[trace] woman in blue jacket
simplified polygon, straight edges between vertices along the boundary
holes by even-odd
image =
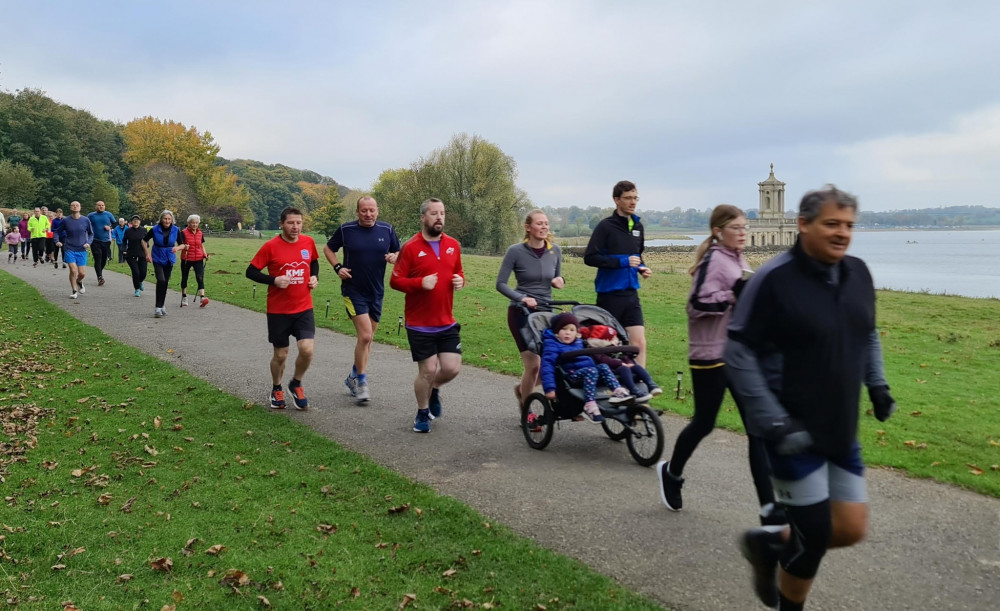
[[[159,222],[146,233],[142,243],[147,261],[153,264],[156,281],[156,292],[154,317],[160,318],[166,315],[164,304],[172,270],[176,260],[176,252],[185,248],[183,244],[177,244],[179,229],[174,224],[174,214],[168,210],[164,210],[160,216]],[[152,246],[151,250],[146,243],[152,240]]]

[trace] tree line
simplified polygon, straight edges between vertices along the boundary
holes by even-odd
[[[218,155],[220,149],[210,134],[171,120],[143,117],[124,124],[99,119],[88,112],[52,100],[40,90],[26,89],[12,93],[0,91],[0,207],[24,210],[40,206],[67,209],[69,201],[80,200],[84,213],[91,211],[96,201],[104,201],[109,211],[124,218],[138,213],[147,223],[155,220],[163,209],[170,209],[179,220],[190,214],[200,214],[204,225],[225,230],[256,225],[263,229],[276,228],[279,211],[288,205],[323,216],[323,208],[332,204],[332,211],[339,216],[338,199],[349,191],[332,179],[313,172],[246,160],[227,161]]]

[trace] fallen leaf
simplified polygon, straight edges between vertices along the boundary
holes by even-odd
[[[356,598],[360,596],[361,593],[358,587],[352,587],[350,591],[351,596]]]
[[[257,599],[264,607],[268,608],[272,607],[268,599],[262,595],[257,595]]]
[[[172,571],[173,563],[172,559],[168,557],[161,557],[149,563],[149,565],[153,570],[169,572]]]
[[[117,581],[120,582],[127,582],[133,579],[134,576],[131,574],[123,574],[118,576]]]
[[[66,568],[67,567],[63,564],[56,564],[51,567],[51,570],[62,570]]]
[[[145,446],[144,447],[144,451],[152,456],[157,456],[159,452],[154,447],[147,445]]]
[[[131,512],[133,504],[137,497],[130,497],[120,509],[120,511],[128,513]]]
[[[214,556],[219,554],[227,548],[221,544],[217,544],[212,546],[205,551],[205,554]]]
[[[416,600],[416,594],[405,594],[397,609],[403,609],[407,606],[412,602]]]
[[[447,578],[453,576],[457,574],[457,570],[453,569],[448,569],[442,573],[442,576]]]
[[[43,461],[42,466],[46,469],[48,470],[52,470],[58,467],[58,462],[47,461]]]
[[[391,515],[395,514],[404,513],[408,511],[410,507],[410,503],[406,503],[399,506],[393,507],[388,510],[388,514]]]
[[[179,591],[175,589],[172,593],[172,597],[175,602],[178,603],[183,602],[184,598],[183,594]]]
[[[198,542],[199,538],[192,538],[187,541],[184,547],[181,551],[183,555],[188,556],[193,555],[193,545]]]
[[[87,550],[83,547],[78,547],[73,550],[66,555],[66,558],[70,558],[74,556],[85,552]]]
[[[914,411],[910,412],[910,415],[915,417],[920,416],[922,415],[922,411],[916,410],[918,411]]]
[[[160,417],[156,416],[153,421],[154,425],[154,429],[158,429],[157,430],[161,428],[162,421]]]
[[[220,585],[231,587],[242,586],[249,582],[249,576],[242,571],[234,569],[228,569],[226,572],[222,580],[220,580]]]
[[[337,525],[321,524],[316,527],[316,531],[326,534],[335,534],[338,529]]]

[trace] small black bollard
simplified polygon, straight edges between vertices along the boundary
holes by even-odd
[[[325,318],[329,319],[330,299],[326,300],[326,311]]]
[[[256,289],[256,285],[255,283],[252,287],[253,293],[251,298],[255,300]]]
[[[681,387],[683,376],[683,371],[677,371],[677,383],[675,397],[676,399],[680,399]]]
[[[403,316],[399,316],[398,318],[397,335],[400,335],[401,329],[403,325]]]

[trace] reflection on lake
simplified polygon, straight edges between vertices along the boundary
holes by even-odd
[[[876,287],[913,292],[943,293],[973,297],[1000,297],[1000,261],[997,256],[1000,245],[1000,231],[884,231],[878,232],[860,231],[855,233],[849,253],[863,259],[871,270]],[[708,234],[691,234],[692,240],[648,240],[646,246],[686,245],[695,246]]]

